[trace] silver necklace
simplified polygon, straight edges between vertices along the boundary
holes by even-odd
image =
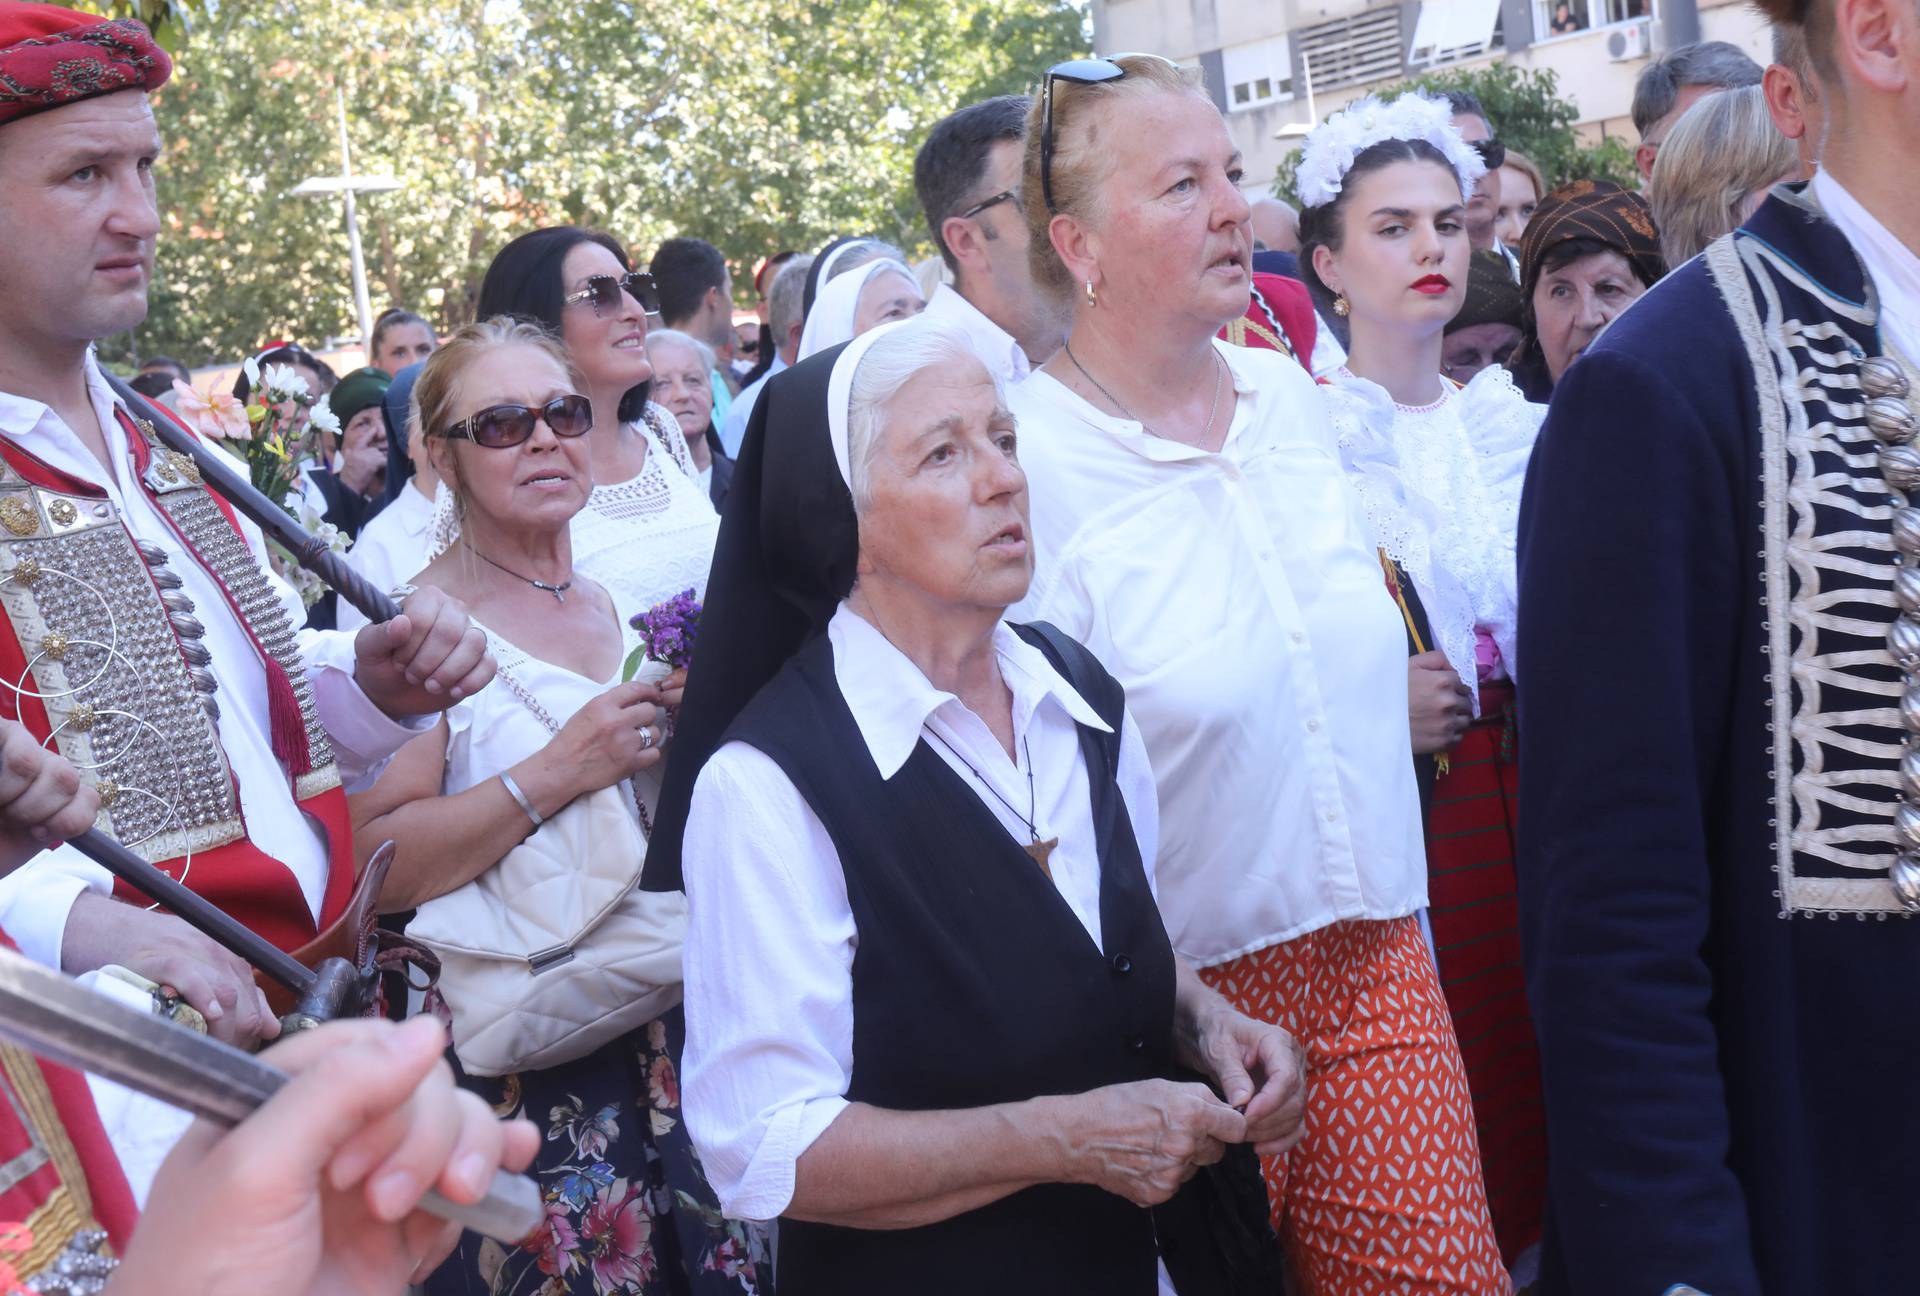
[[[1103,386],[1081,363],[1072,351],[1070,340],[1062,345],[1068,357],[1080,374],[1128,419],[1140,424],[1143,429],[1157,437],[1162,436],[1132,413],[1127,406]],[[1216,423],[1219,401],[1222,388],[1224,364],[1217,353],[1209,345],[1209,353],[1215,361],[1215,382],[1208,420],[1201,441],[1209,443]]]
[[[564,594],[574,583],[572,579],[556,584],[525,576],[506,567],[482,553],[469,542],[464,545],[470,552],[497,569],[554,596],[558,602],[564,604]]]
[[[1889,878],[1899,903],[1909,912],[1920,912],[1920,505],[1920,451],[1908,444],[1915,438],[1918,423],[1907,399],[1911,385],[1899,361],[1889,356],[1874,356],[1862,361],[1860,375],[1867,427],[1882,444],[1877,463],[1898,504],[1891,521],[1891,536],[1899,559],[1892,585],[1901,613],[1888,632],[1889,653],[1904,675],[1900,711],[1909,736],[1900,763],[1902,797],[1893,817],[1901,849],[1890,866]]]

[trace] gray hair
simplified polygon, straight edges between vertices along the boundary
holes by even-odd
[[[806,282],[815,258],[810,255],[800,255],[792,258],[777,272],[768,290],[769,326],[776,352],[784,348],[793,326],[804,322],[804,295]]]
[[[697,338],[681,330],[663,327],[649,329],[645,340],[649,353],[658,344],[678,344],[693,350],[707,371],[711,371],[717,367],[716,354],[711,346]]]
[[[922,323],[916,319],[893,329],[872,344],[859,361],[850,387],[848,426],[848,464],[856,513],[864,513],[870,503],[870,468],[883,440],[884,407],[917,374],[931,366],[962,360],[977,363],[993,383],[997,404],[1005,405],[1005,389],[999,378],[978,356],[966,335],[955,327],[935,320]]]
[[[855,268],[879,259],[892,259],[904,265],[910,264],[904,252],[885,241],[875,238],[866,238],[849,245],[835,256],[827,274],[820,281],[820,286]]]
[[[1650,62],[1637,79],[1631,109],[1632,121],[1643,140],[1652,128],[1671,113],[1683,87],[1702,86],[1728,89],[1759,85],[1764,70],[1733,43],[1722,41],[1708,41],[1682,46]]]
[[[1671,129],[1656,158],[1648,193],[1667,266],[1676,269],[1716,239],[1744,222],[1746,202],[1754,192],[1794,175],[1799,165],[1797,149],[1773,123],[1761,87],[1753,86],[1713,94],[1690,108]]]

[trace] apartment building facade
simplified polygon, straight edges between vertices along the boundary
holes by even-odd
[[[1298,146],[1301,129],[1366,91],[1430,71],[1506,58],[1524,67],[1554,69],[1561,92],[1577,106],[1580,132],[1591,137],[1618,136],[1637,143],[1629,112],[1636,76],[1664,44],[1659,0],[1412,0],[1383,4],[1368,0],[1091,0],[1097,51],[1151,51],[1199,66],[1246,159],[1248,193],[1266,194],[1282,157]],[[1700,0],[1701,38],[1731,40],[1763,64],[1770,60],[1766,23],[1740,0]]]

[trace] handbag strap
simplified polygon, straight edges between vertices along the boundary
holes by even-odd
[[[502,660],[502,648],[518,657],[527,657],[526,653],[488,628],[482,627],[495,651],[497,667],[495,683],[502,686],[517,700],[554,736],[558,735],[561,725],[519,678],[513,674],[508,664]],[[651,817],[638,790],[630,780],[622,780],[627,784],[639,817],[643,839],[650,841],[652,830]]]

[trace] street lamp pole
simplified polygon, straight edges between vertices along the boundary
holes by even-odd
[[[290,196],[308,197],[339,193],[343,198],[351,261],[352,282],[357,318],[363,345],[370,345],[373,321],[357,214],[356,194],[394,191],[402,186],[396,177],[355,175],[352,168],[344,90],[336,85],[336,104],[341,156],[341,175],[329,177],[310,177],[290,191]]]
[[[343,89],[336,83],[336,97],[341,155],[341,175],[346,182],[343,188],[347,233],[349,239],[354,296],[363,345],[371,346],[372,336],[372,317],[361,241],[357,218],[355,193]]]

